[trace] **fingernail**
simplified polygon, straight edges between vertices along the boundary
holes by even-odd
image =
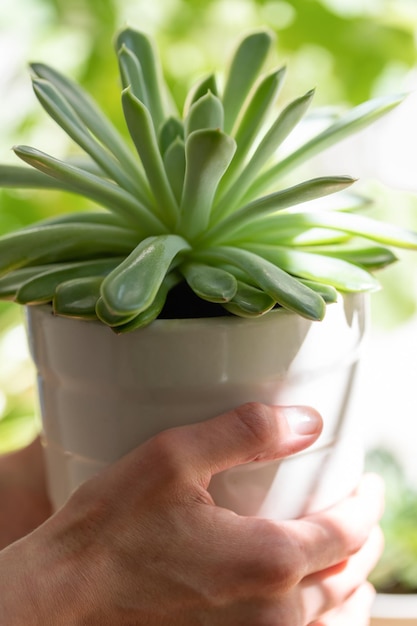
[[[304,436],[316,434],[321,431],[322,425],[322,419],[318,412],[309,407],[290,406],[284,408],[286,419],[291,430],[294,434]]]

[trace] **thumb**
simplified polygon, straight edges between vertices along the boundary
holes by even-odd
[[[293,406],[280,407],[255,403],[248,403],[212,419],[193,425],[174,429],[181,438],[181,445],[184,458],[197,474],[204,485],[208,486],[212,475],[231,467],[253,461],[264,461],[282,458],[307,448],[318,438],[322,429],[322,417],[311,407]]]

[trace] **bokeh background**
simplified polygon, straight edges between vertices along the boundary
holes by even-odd
[[[10,146],[22,142],[59,155],[67,150],[66,137],[47,120],[31,90],[28,61],[45,61],[82,83],[123,130],[118,87],[117,66],[112,44],[115,31],[126,24],[148,31],[157,40],[168,80],[177,103],[181,103],[191,81],[214,69],[221,68],[242,32],[265,25],[276,32],[275,61],[288,66],[288,76],[281,98],[283,102],[316,87],[314,107],[346,108],[378,95],[397,93],[409,94],[401,107],[373,127],[323,154],[312,166],[318,172],[353,174],[376,201],[371,213],[417,230],[417,2],[410,0],[121,0],[0,0],[0,162],[15,162]],[[379,575],[385,582],[395,560],[400,584],[417,585],[417,534],[414,529],[417,519],[417,401],[415,390],[417,379],[417,254],[401,253],[401,262],[380,274],[383,289],[372,297],[372,324],[353,410],[363,414],[364,431],[369,451],[369,464],[385,473],[389,488],[386,531],[389,538],[386,556]],[[21,307],[3,301],[0,305],[0,453],[22,446],[38,431],[33,369],[27,351]],[[0,234],[60,211],[84,208],[85,202],[74,195],[0,190]]]

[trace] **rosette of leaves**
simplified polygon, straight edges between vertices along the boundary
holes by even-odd
[[[417,248],[417,234],[359,215],[357,206],[338,202],[325,208],[305,203],[346,189],[355,181],[345,176],[319,177],[286,187],[281,180],[312,156],[375,120],[398,103],[398,98],[380,99],[363,104],[331,122],[328,127],[279,160],[279,147],[306,113],[313,96],[312,90],[277,111],[274,107],[285,73],[285,67],[261,73],[273,40],[268,31],[252,32],[240,42],[232,59],[221,91],[214,74],[195,83],[187,96],[182,116],[175,110],[152,42],[145,34],[129,28],[119,33],[116,43],[122,87],[121,102],[131,142],[125,139],[92,99],[79,86],[44,63],[31,64],[33,88],[43,108],[83,151],[79,158],[58,159],[32,147],[19,145],[13,149],[25,166],[0,166],[0,185],[4,187],[58,189],[86,196],[100,207],[45,220],[0,238],[0,297],[31,305],[51,302],[56,314],[98,320],[121,332],[144,326],[159,316],[170,291],[180,283],[186,284],[200,299],[222,305],[227,311],[240,316],[260,315],[279,305],[315,321],[324,318],[326,303],[336,301],[338,291],[347,292],[374,290],[378,284],[372,272],[396,260],[391,247]]]

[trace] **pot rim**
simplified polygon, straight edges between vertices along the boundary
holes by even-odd
[[[203,324],[224,323],[228,324],[233,323],[247,323],[252,321],[256,321],[267,316],[278,315],[284,315],[297,316],[304,319],[299,315],[282,307],[280,308],[272,309],[264,314],[259,316],[243,318],[236,315],[222,315],[202,317],[187,317],[165,318],[157,318],[150,323],[149,327],[153,325],[164,326],[168,326],[174,323],[176,324],[185,322],[194,324],[205,323]],[[51,304],[27,304],[27,308],[33,310],[35,309],[50,314],[59,319],[88,323],[89,325],[102,326],[107,326],[98,319],[85,319],[80,317],[60,315],[54,313]]]
[[[232,325],[236,325],[260,324],[264,320],[270,317],[291,317],[298,320],[301,324],[314,324],[313,320],[306,319],[297,313],[282,307],[272,309],[260,316],[246,317],[242,317],[235,315],[224,315],[208,317],[162,318],[157,318],[150,324],[144,328],[162,329],[185,324],[197,327],[210,325],[215,326]],[[41,304],[25,305],[26,309],[31,311],[35,310],[53,315],[56,319],[66,320],[70,322],[82,322],[94,326],[107,328],[106,325],[98,320],[90,320],[68,316],[58,315],[54,314],[50,303]],[[340,305],[344,302],[348,301],[353,302],[357,300],[357,306],[360,307],[366,306],[366,294],[361,293],[347,293],[340,295],[335,305]]]

